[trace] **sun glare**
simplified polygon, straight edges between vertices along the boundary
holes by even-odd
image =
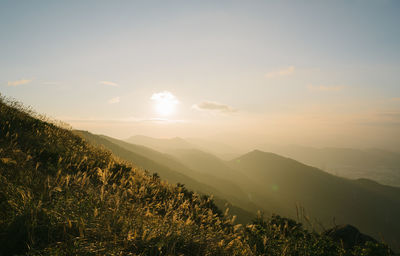
[[[175,96],[171,93],[167,91],[156,93],[155,93],[151,96],[151,100],[153,100],[155,109],[158,114],[164,116],[172,115],[175,111],[176,109],[176,105],[180,103],[179,102]]]

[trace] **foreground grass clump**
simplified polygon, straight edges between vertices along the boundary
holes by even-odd
[[[389,255],[390,251],[382,244],[372,244],[351,249],[346,252],[338,243],[333,242],[330,238],[306,231],[296,222],[275,216],[266,221],[262,218],[255,219],[253,224],[244,227],[234,224],[232,218],[220,212],[210,197],[188,191],[183,185],[171,185],[163,181],[156,175],[151,175],[117,159],[107,151],[89,145],[80,137],[73,134],[70,130],[61,128],[36,116],[33,112],[23,109],[19,104],[0,99],[0,255],[379,255],[374,253],[380,249],[380,255]]]

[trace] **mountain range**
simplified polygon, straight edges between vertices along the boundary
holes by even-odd
[[[394,250],[398,249],[400,205],[400,188],[382,185],[367,179],[352,180],[333,175],[316,168],[276,154],[255,150],[228,161],[196,148],[168,148],[168,153],[102,135],[97,135],[84,131],[73,131],[60,127],[18,104],[0,98],[0,255],[97,255],[101,254],[150,255],[313,255],[357,256],[395,255],[384,243],[389,243]],[[236,215],[242,224],[236,224],[235,219],[231,214]],[[320,223],[320,231],[313,224]]]
[[[275,213],[292,218],[307,218],[315,228],[320,229],[333,225],[351,223],[373,237],[382,238],[392,245],[397,246],[400,228],[400,224],[396,220],[400,213],[400,188],[383,185],[369,179],[350,179],[339,177],[312,166],[306,165],[295,160],[272,153],[255,150],[229,161],[222,160],[212,154],[196,148],[196,146],[180,138],[168,139],[159,139],[141,136],[132,137],[126,141],[119,140],[105,136],[100,137],[137,154],[149,157],[153,160],[192,179],[202,183],[195,186],[189,180],[185,183],[190,188],[203,193],[210,193],[227,200],[233,205],[249,213],[261,210],[268,214]],[[160,172],[160,176],[172,182],[176,181]],[[132,144],[133,138],[142,145]],[[115,154],[123,158],[118,152],[109,147]],[[239,214],[238,218],[247,220],[249,215],[242,218]],[[163,153],[154,151],[162,149]],[[151,150],[151,145],[157,145]]]

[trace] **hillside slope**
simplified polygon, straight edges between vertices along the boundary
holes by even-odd
[[[215,196],[215,201],[220,208],[225,210],[225,204],[229,204],[230,213],[238,217],[237,221],[244,224],[249,222],[256,215],[250,212],[255,212],[260,209],[245,201],[241,201],[229,192],[236,190],[236,195],[240,195],[240,190],[237,186],[229,189],[229,186],[235,186],[230,184],[223,186],[224,181],[213,178],[208,178],[203,175],[192,170],[180,163],[170,156],[142,146],[128,143],[106,136],[96,135],[83,131],[73,131],[77,134],[84,137],[86,140],[95,145],[100,145],[111,151],[115,155],[124,160],[134,163],[138,166],[151,172],[156,172],[161,178],[166,180],[172,184],[178,183],[183,184],[190,189],[202,194],[209,194]],[[238,208],[240,206],[245,207],[246,210]]]
[[[0,255],[28,254],[33,255],[89,255],[110,254],[127,255],[230,255],[252,254],[248,246],[239,239],[240,233],[235,234],[230,220],[225,219],[213,202],[206,196],[201,196],[187,190],[183,187],[169,185],[155,176],[147,175],[142,171],[117,160],[108,152],[88,145],[81,137],[75,135],[69,131],[32,117],[16,106],[10,106],[0,101],[0,204]]]
[[[220,193],[214,188],[208,185],[199,182],[181,173],[176,171],[176,169],[172,169],[167,166],[162,164],[158,161],[154,160],[154,150],[148,150],[142,146],[138,146],[139,150],[132,151],[122,147],[114,143],[108,139],[104,136],[100,136],[90,133],[86,131],[72,131],[82,137],[87,141],[96,146],[102,146],[109,150],[122,159],[129,161],[133,163],[139,167],[146,170],[152,171],[156,170],[157,174],[160,175],[164,179],[169,180],[171,184],[178,183],[182,183],[189,186],[193,190],[199,191],[200,190],[209,194],[214,192]],[[137,151],[141,151],[142,153],[138,155]]]
[[[257,206],[266,213],[273,213],[275,210],[271,210],[271,206],[263,204],[257,204],[253,197],[257,197],[257,190],[254,189],[254,182],[248,177],[241,172],[229,166],[229,163],[209,153],[196,149],[181,149],[170,151],[170,154],[177,158],[181,162],[188,166],[192,169],[210,176],[216,177],[225,181],[227,181],[231,184],[234,184],[241,189],[231,191],[232,194]],[[217,180],[221,186],[224,184]],[[207,184],[208,180],[204,180]]]
[[[181,186],[170,185],[155,175],[149,175],[145,172],[114,157],[110,152],[90,145],[81,138],[70,131],[34,117],[34,113],[24,110],[17,104],[0,99],[0,255],[217,255],[283,255],[348,256],[363,255],[368,256],[393,255],[388,247],[373,240],[365,241],[352,240],[350,248],[343,248],[341,239],[348,239],[337,233],[338,229],[324,235],[305,230],[299,223],[277,216],[265,219],[260,216],[247,226],[235,225],[229,216],[224,216],[209,197],[194,193]]]
[[[275,209],[276,213],[294,217],[296,214],[294,206],[299,204],[307,210],[310,215],[329,225],[334,221],[339,224],[350,223],[358,227],[364,232],[378,238],[382,236],[385,241],[397,247],[400,235],[400,223],[397,218],[400,214],[400,188],[385,186],[369,180],[350,180],[334,176],[318,169],[278,155],[256,150],[231,161],[229,164],[253,180],[254,186],[258,188],[258,192],[264,196],[261,200]]]
[[[194,148],[196,147],[192,144],[181,138],[176,137],[174,138],[168,138],[164,139],[158,138],[154,138],[146,136],[136,135],[137,136],[132,136],[124,141],[132,144],[139,145],[147,147],[163,152],[168,152],[169,150],[180,149],[187,149]]]
[[[106,136],[100,136],[117,145],[137,154],[144,155],[161,164],[167,167],[192,178],[202,183],[217,189],[221,193],[213,195],[220,195],[229,200],[233,203],[246,208],[250,211],[255,212],[262,207],[253,204],[249,202],[247,194],[234,182],[232,182],[231,176],[238,177],[234,175],[235,170],[230,170],[224,173],[223,166],[226,170],[226,165],[223,164],[218,166],[218,168],[209,168],[213,165],[205,166],[204,162],[210,162],[210,157],[205,158],[203,163],[193,164],[189,157],[177,157],[174,155],[162,153],[146,147],[129,143]],[[186,149],[189,151],[201,152],[201,151],[193,149]],[[171,153],[176,152],[175,151],[167,151]],[[187,159],[190,161],[185,161]]]
[[[215,155],[223,159],[229,160],[240,155],[237,149],[235,149],[230,146],[215,141],[207,140],[196,138],[185,138],[185,139],[177,137],[173,138],[155,138],[146,136],[136,135],[137,136],[132,136],[125,140],[127,142],[132,144],[145,146],[156,150],[161,152],[170,154],[172,152],[176,150],[190,150],[195,149]]]

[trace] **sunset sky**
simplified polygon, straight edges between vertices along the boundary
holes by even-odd
[[[0,93],[4,96],[15,98],[39,112],[69,123],[75,128],[122,138],[138,134],[159,137],[202,137],[251,148],[263,143],[351,147],[377,147],[400,151],[400,1],[345,0],[340,1],[0,1]]]

